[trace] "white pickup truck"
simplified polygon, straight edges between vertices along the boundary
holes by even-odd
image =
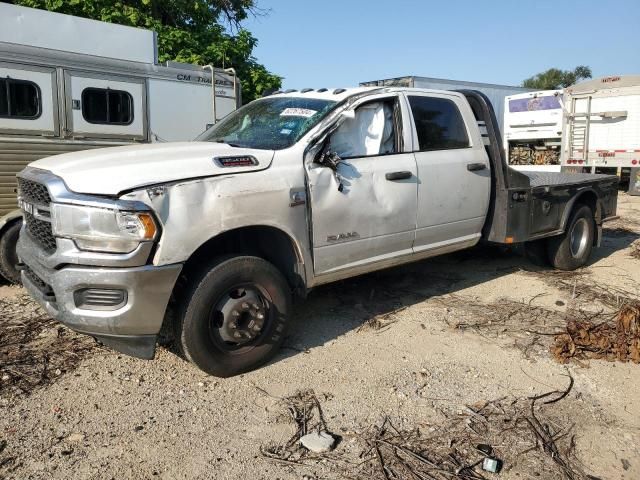
[[[205,372],[226,377],[255,368],[269,359],[282,343],[292,312],[292,299],[319,285],[383,268],[471,247],[481,241],[510,244],[525,243],[532,256],[565,270],[583,266],[600,239],[602,222],[616,214],[617,177],[604,175],[518,172],[507,166],[495,117],[486,96],[474,91],[441,91],[400,88],[362,88],[289,91],[253,101],[208,130],[195,142],[120,147],[66,154],[34,162],[19,174],[19,198],[26,221],[17,244],[23,285],[52,316],[71,328],[90,335],[117,350],[142,358],[153,358],[159,331],[170,330],[184,355]]]

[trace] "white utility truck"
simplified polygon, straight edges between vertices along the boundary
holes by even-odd
[[[215,90],[211,81],[212,69],[194,65],[171,63],[158,66],[156,34],[152,31],[122,26],[8,4],[0,3],[0,274],[12,281],[17,281],[15,246],[22,218],[16,202],[16,173],[30,162],[40,158],[66,152],[134,143],[191,140],[213,123],[213,109],[220,119],[237,108],[240,87],[232,71],[215,70]]]
[[[615,173],[625,177],[630,174],[630,193],[640,195],[640,137],[640,75],[629,75],[625,76],[611,76],[589,80],[566,88],[564,94],[565,113],[563,130],[562,171],[583,171]]]
[[[546,90],[542,91],[521,93],[505,97],[504,109],[504,146],[510,166],[518,170],[543,171],[560,172],[560,153],[563,123],[562,90]]]
[[[367,272],[471,247],[482,241],[506,244],[524,243],[534,258],[563,270],[584,266],[601,237],[602,223],[616,214],[618,177],[606,175],[518,172],[506,164],[499,126],[488,98],[479,92],[376,87],[355,89],[313,90],[275,94],[252,102],[225,118],[193,142],[129,146],[70,153],[33,162],[19,174],[19,199],[26,221],[18,241],[19,266],[26,289],[48,313],[73,329],[93,336],[117,350],[143,358],[153,358],[159,333],[173,331],[176,343],[187,358],[208,373],[227,377],[254,368],[272,357],[283,342],[292,313],[290,300],[317,286]]]

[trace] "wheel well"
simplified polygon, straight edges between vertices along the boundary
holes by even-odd
[[[194,278],[198,278],[214,259],[222,256],[239,255],[248,255],[260,257],[272,263],[284,276],[295,295],[301,297],[306,295],[303,260],[290,236],[277,228],[266,226],[251,226],[228,231],[221,234],[207,241],[196,250],[185,263],[182,273],[173,290],[160,333],[161,341],[169,341],[175,337],[175,328],[182,302],[185,294]]]
[[[22,216],[17,216],[19,217],[15,217],[8,220],[4,224],[0,226],[0,236],[3,235],[6,230],[16,223],[21,222],[22,220]]]
[[[581,194],[576,200],[572,209],[573,210],[579,205],[585,205],[589,206],[594,214],[597,224],[601,223],[600,222],[600,216],[601,212],[599,207],[597,195],[593,191],[588,191]]]
[[[602,225],[602,214],[597,195],[592,191],[586,191],[577,197],[568,213],[569,215],[577,208],[582,205],[588,206],[594,214],[595,228]],[[596,230],[596,235],[594,235],[593,244],[598,246],[600,241]],[[565,224],[565,229],[569,227]],[[567,223],[569,217],[567,215]]]
[[[248,255],[260,257],[268,261],[278,268],[285,278],[293,291],[303,291],[305,283],[302,261],[294,242],[289,235],[274,227],[266,226],[249,226],[227,231],[207,241],[194,252],[184,265],[183,274],[188,277],[202,270],[203,266],[209,265],[214,258],[227,255]]]

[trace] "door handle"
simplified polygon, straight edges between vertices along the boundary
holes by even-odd
[[[486,169],[486,164],[482,163],[471,163],[467,164],[467,170],[470,171],[480,171]]]
[[[396,172],[390,172],[385,174],[386,181],[387,180],[392,181],[399,180],[408,179],[412,177],[412,172],[408,171],[398,171]]]

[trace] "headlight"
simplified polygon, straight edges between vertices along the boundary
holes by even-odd
[[[83,250],[113,253],[129,253],[136,249],[141,242],[155,239],[157,232],[156,224],[151,214],[147,212],[138,212],[122,211],[114,209],[62,204],[52,204],[52,222],[53,232],[55,236],[73,239],[78,247]]]

